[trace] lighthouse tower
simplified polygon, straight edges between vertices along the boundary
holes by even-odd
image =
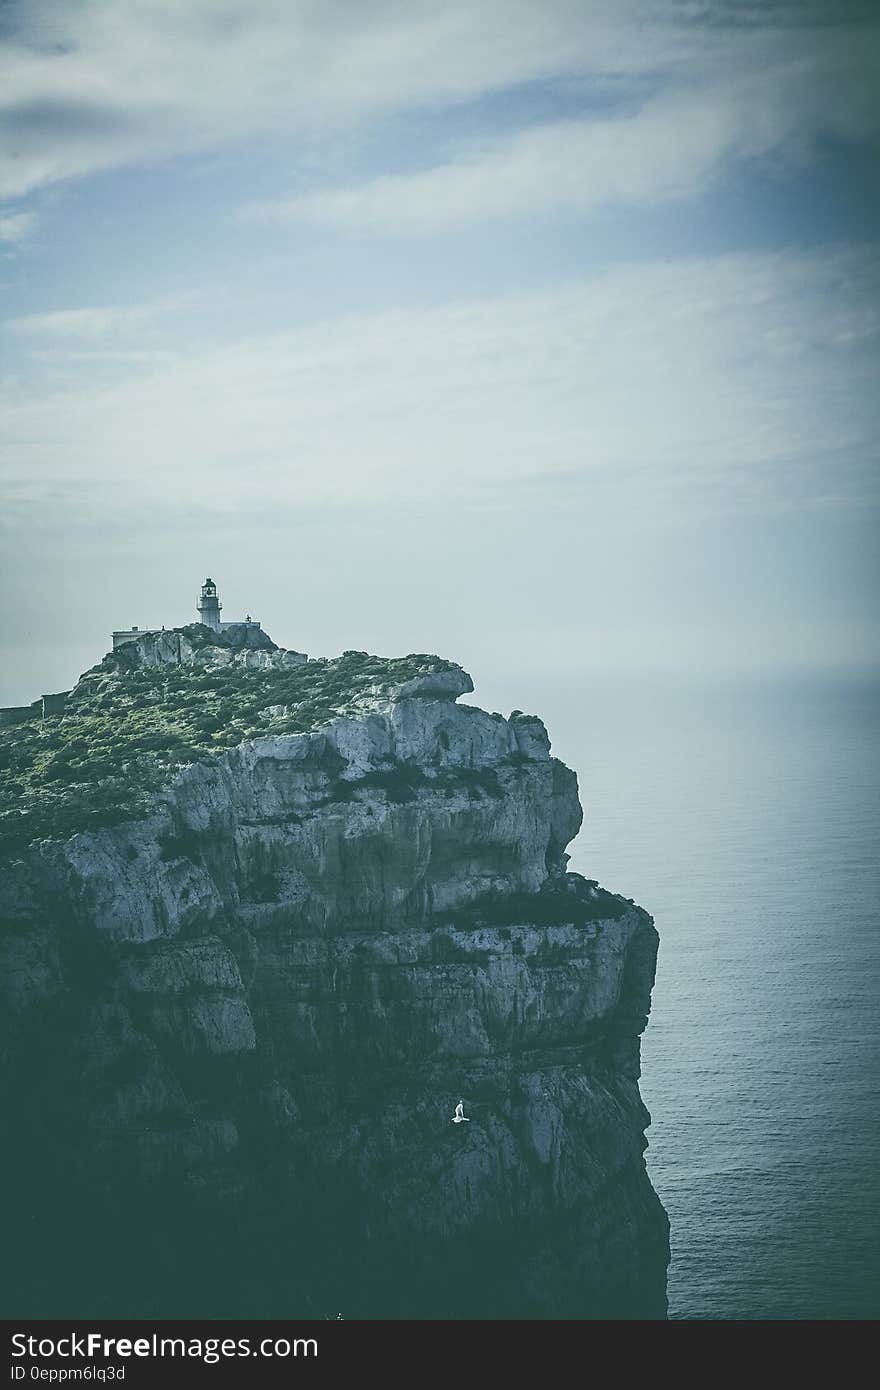
[[[198,621],[219,632],[221,628],[220,611],[222,606],[219,601],[216,584],[209,576],[201,587],[200,597],[197,605]]]
[[[222,622],[220,616],[222,606],[219,600],[216,583],[209,576],[201,587],[200,595],[197,605],[197,620],[217,633],[225,632],[233,646],[258,646],[261,639],[253,637],[251,630],[261,631],[261,623],[249,615],[242,621]],[[159,628],[139,628],[135,626],[125,630],[114,630],[112,637],[114,651],[123,645],[149,637],[159,635]]]

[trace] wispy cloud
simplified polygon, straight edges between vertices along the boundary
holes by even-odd
[[[490,142],[474,141],[446,163],[414,173],[247,205],[240,214],[244,220],[277,223],[304,221],[340,226],[394,231],[443,226],[487,217],[552,214],[565,209],[589,209],[608,204],[664,200],[696,193],[731,160],[787,156],[801,160],[819,136],[866,140],[880,134],[880,105],[868,66],[880,60],[880,44],[859,49],[827,40],[814,62],[803,56],[781,60],[759,71],[744,71],[709,84],[694,83],[650,101],[634,114],[542,124]]]
[[[539,7],[529,0],[486,0],[478,7],[459,0],[440,6],[420,0],[404,6],[384,0],[362,6],[346,0],[261,0],[260,5],[217,5],[216,0],[155,0],[134,6],[114,0],[88,0],[73,7],[67,0],[46,0],[38,16],[26,7],[13,7],[12,39],[0,51],[0,125],[6,134],[0,162],[0,196],[14,196],[52,182],[131,162],[218,147],[260,134],[294,137],[325,132],[327,127],[402,108],[461,101],[504,86],[571,71],[612,56],[621,21],[641,8],[636,0],[620,0],[614,23],[608,26],[607,7],[595,0],[549,0]]]
[[[6,321],[1,326],[8,332],[28,338],[38,338],[89,339],[102,337],[108,333],[140,324],[156,310],[143,306],[109,307],[100,306],[20,316]]]
[[[27,211],[0,216],[0,243],[14,244],[24,241],[30,234],[36,222],[35,215]]]
[[[37,7],[12,4],[6,26],[10,38],[0,48],[0,197],[14,198],[44,185],[127,164],[232,146],[254,138],[288,141],[293,150],[393,112],[446,108],[523,84],[576,77],[589,84],[611,79],[637,93],[646,79],[673,95],[686,93],[696,77],[722,89],[731,72],[765,76],[768,91],[777,82],[821,127],[823,106],[847,107],[843,123],[863,130],[876,88],[876,29],[865,6],[810,4],[731,5],[720,0],[696,6],[660,0],[472,0],[353,3],[349,0],[265,0],[219,6],[215,0],[154,0],[138,5],[112,0],[49,0]],[[663,187],[688,172],[664,147],[673,126],[695,151],[697,162],[712,159],[710,139],[688,131],[661,106],[654,138],[642,122],[631,138],[644,134],[666,170]],[[489,158],[498,202],[508,201],[542,148],[523,140]],[[606,147],[610,135],[599,124],[586,151],[569,144],[567,156],[616,190]],[[437,189],[460,197],[478,178],[471,157]],[[623,125],[624,186],[640,181]],[[370,217],[389,190],[356,195]],[[321,215],[341,216],[344,204],[325,204]],[[408,195],[418,203],[430,192],[417,184]],[[759,146],[756,116],[749,123]],[[721,149],[733,139],[723,131]]]
[[[18,338],[37,343],[88,341],[142,334],[144,327],[185,305],[190,304],[198,297],[195,292],[189,291],[163,297],[152,302],[137,304],[84,306],[73,309],[51,311],[17,316],[0,322],[0,329]],[[137,344],[132,344],[132,352],[140,353]]]
[[[135,508],[160,495],[169,515],[205,494],[233,514],[239,509],[389,502],[405,493],[494,509],[521,487],[593,508],[663,509],[670,514],[708,508],[838,505],[864,499],[878,439],[870,405],[880,349],[880,323],[875,312],[880,266],[867,249],[796,256],[747,256],[624,267],[558,290],[368,316],[249,340],[146,369],[138,362],[123,382],[102,388],[72,372],[66,387],[36,396],[11,385],[0,405],[0,439],[11,482],[59,491],[93,516],[118,500],[120,487]]]

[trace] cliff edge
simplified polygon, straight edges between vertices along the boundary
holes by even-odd
[[[515,711],[508,719],[456,702],[474,686],[460,666],[424,655],[389,662],[360,652],[317,663],[254,636],[220,638],[198,625],[127,643],[82,677],[60,716],[0,731],[0,900],[3,1069],[13,1196],[6,1316],[567,1318],[664,1316],[669,1227],[643,1165],[648,1116],[639,1094],[639,1037],[647,1021],[658,941],[643,909],[566,870],[566,848],[583,820],[575,774],[552,756],[543,722]],[[469,1123],[450,1123],[459,1099]]]

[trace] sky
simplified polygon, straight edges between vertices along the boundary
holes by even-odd
[[[880,255],[880,5],[836,0],[195,0],[0,0],[0,701],[15,704],[69,685],[108,649],[113,628],[192,622],[199,583],[212,574],[230,619],[253,613],[280,644],[310,653],[434,651],[460,661],[500,696],[538,670],[559,680],[852,671],[877,663],[876,552]]]

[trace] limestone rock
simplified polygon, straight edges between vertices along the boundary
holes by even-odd
[[[32,844],[1,872],[4,1113],[18,1116],[9,1147],[20,1211],[12,1220],[17,1290],[8,1311],[23,1312],[39,1287],[42,1316],[158,1316],[535,1317],[664,1316],[667,1222],[643,1166],[647,1114],[638,1093],[639,1035],[647,1020],[658,937],[648,914],[566,870],[566,848],[583,820],[575,774],[553,757],[542,721],[515,711],[507,720],[455,701],[474,687],[458,666],[360,692],[352,712],[307,733],[266,734],[180,769],[141,819]],[[181,629],[120,648],[114,679],[125,665],[298,660],[270,645],[230,647]],[[457,1099],[464,1098],[470,1124],[450,1124]],[[112,673],[99,667],[84,679],[92,690]]]
[[[421,674],[390,688],[387,696],[394,702],[415,698],[447,699],[455,701],[460,695],[472,692],[474,688],[473,682],[469,674],[459,667],[442,672]]]

